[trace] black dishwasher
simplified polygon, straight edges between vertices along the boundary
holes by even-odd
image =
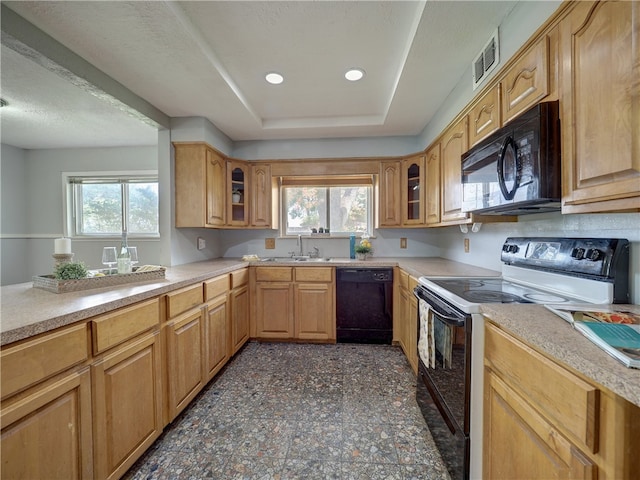
[[[393,270],[389,268],[336,268],[336,326],[337,342],[352,343],[391,344],[393,333],[392,311],[393,305]]]

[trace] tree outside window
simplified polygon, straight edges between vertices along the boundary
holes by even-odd
[[[310,233],[312,228],[319,229],[329,228],[332,234],[345,234],[351,232],[371,232],[371,186],[349,186],[317,186],[284,187],[284,198],[286,218],[286,234],[290,235]]]
[[[118,236],[125,229],[130,235],[155,236],[159,235],[158,184],[156,177],[125,177],[73,177],[69,179],[69,183],[72,187],[75,234],[81,236]]]

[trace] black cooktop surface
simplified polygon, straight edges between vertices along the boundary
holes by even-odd
[[[453,294],[469,302],[478,303],[562,303],[571,301],[570,298],[541,290],[534,289],[523,285],[497,278],[478,279],[468,278],[457,278],[453,279],[429,279],[434,283],[444,288]]]

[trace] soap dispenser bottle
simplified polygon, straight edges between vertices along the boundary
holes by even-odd
[[[352,233],[350,235],[350,259],[355,259],[355,235],[356,234]]]

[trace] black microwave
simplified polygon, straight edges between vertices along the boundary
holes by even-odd
[[[462,155],[462,211],[488,215],[519,215],[560,210],[561,182],[559,101],[541,103],[522,114]]]

